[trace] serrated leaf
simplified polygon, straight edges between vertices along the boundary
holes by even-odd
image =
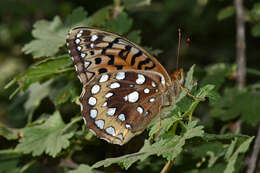
[[[9,140],[13,140],[18,139],[18,131],[20,130],[8,128],[3,126],[0,124],[0,136],[2,136],[7,139]]]
[[[229,157],[228,163],[224,171],[224,173],[233,173],[235,169],[235,164],[237,160],[239,154],[241,154],[245,153],[248,149],[251,143],[254,138],[255,137],[251,137],[245,141],[241,144],[230,158]]]
[[[6,87],[7,88],[16,83],[20,84],[19,85],[19,88],[25,91],[26,91],[29,86],[33,83],[49,78],[65,71],[70,70],[65,68],[69,66],[73,63],[72,62],[71,59],[67,56],[60,56],[56,58],[49,58],[42,61],[38,63],[33,65],[28,71],[14,78]]]
[[[227,159],[227,162],[233,153],[237,143],[237,138],[236,138],[233,140],[232,141],[227,150],[224,157],[225,159],[226,161]]]
[[[93,173],[93,171],[90,166],[84,164],[80,164],[78,168],[74,170],[67,172],[70,173]]]
[[[114,163],[118,163],[124,166],[125,169],[127,169],[135,162],[139,160],[142,161],[148,157],[152,155],[162,156],[163,157],[169,159],[167,160],[172,160],[178,156],[180,154],[182,150],[186,140],[195,137],[200,137],[203,135],[204,131],[202,130],[202,126],[197,126],[196,128],[196,122],[191,121],[187,126],[186,124],[185,134],[184,132],[182,136],[172,135],[168,135],[153,144],[152,144],[147,140],[146,140],[144,145],[140,151],[136,153],[130,154],[115,158],[111,158],[95,163],[92,167],[93,169],[96,168],[103,166],[107,167],[108,166]]]
[[[45,56],[53,56],[59,51],[60,47],[64,45],[65,44],[65,40],[68,30],[76,26],[84,25],[88,24],[88,22],[86,18],[87,14],[81,7],[76,9],[75,9],[70,16],[69,15],[64,25],[59,16],[53,17],[55,18],[51,21],[42,20],[38,21],[34,24],[32,34],[34,38],[31,42],[25,45],[22,50],[25,54],[32,54],[34,58],[37,58]]]
[[[109,18],[110,16],[110,12],[113,8],[112,6],[109,6],[102,8],[97,11],[91,16],[88,18],[89,20],[90,25],[93,26],[99,27],[103,26],[101,27],[105,26],[106,22]]]
[[[220,10],[217,17],[219,21],[220,20],[223,20],[232,16],[235,14],[235,10],[234,6],[229,6],[227,7],[226,7]]]
[[[167,132],[172,126],[175,122],[179,121],[183,118],[180,118],[176,116],[172,116],[167,118],[166,118],[162,120],[161,121],[161,133],[163,132]],[[156,123],[152,125],[152,126],[149,132],[149,137],[152,138],[154,134],[155,135],[158,131],[159,125],[159,121],[156,121]]]
[[[235,88],[226,88],[224,92],[224,94],[219,101],[214,104],[214,108],[212,112],[213,116],[222,120],[225,121],[241,116],[241,120],[248,123],[252,125],[256,125],[260,122],[260,118],[258,114],[259,110],[260,112],[260,107],[257,105],[260,105],[260,92],[255,91],[240,91]]]
[[[56,16],[53,20],[53,21],[49,22],[45,20],[42,20],[35,23],[33,27],[34,27],[32,34],[35,39],[29,43],[24,46],[22,50],[25,54],[32,54],[34,58],[38,58],[44,56],[52,56],[56,54],[61,46],[65,43],[65,38],[67,33],[67,29],[63,27],[63,24],[60,18],[61,17]]]
[[[132,19],[128,17],[127,13],[123,12],[122,12],[118,14],[116,18],[109,20],[105,26],[106,29],[113,32],[120,34],[124,34],[128,32],[132,26],[133,21]]]
[[[25,137],[19,140],[19,144],[16,146],[15,151],[17,151],[22,152],[27,154],[31,152],[33,156],[38,156],[44,153],[45,153],[53,157],[57,156],[58,153],[63,149],[67,148],[70,144],[69,140],[73,135],[76,129],[76,126],[74,126],[68,130],[64,131],[64,130],[66,126],[63,121],[59,113],[60,112],[56,112],[51,116],[50,116],[44,124],[40,125],[36,125],[31,127],[27,127],[23,129],[23,136]]]
[[[74,9],[71,14],[72,15],[70,15],[66,18],[65,25],[64,27],[68,30],[74,27],[85,26],[83,25],[88,25],[89,22],[87,16],[87,12],[81,7],[77,7],[79,8]],[[65,40],[65,37],[64,38]]]

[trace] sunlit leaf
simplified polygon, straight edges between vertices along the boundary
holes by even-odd
[[[65,130],[66,125],[64,123],[59,113],[60,112],[56,112],[51,116],[50,116],[44,124],[24,128],[23,133],[23,138],[19,140],[19,144],[16,146],[15,150],[20,152],[27,153],[32,153],[33,156],[38,156],[44,153],[45,153],[53,157],[54,157],[63,149],[67,148],[70,144],[69,140],[73,135],[76,129],[75,126],[67,130],[68,129]]]

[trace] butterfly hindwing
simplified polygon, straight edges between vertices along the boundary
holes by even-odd
[[[108,142],[122,145],[128,141],[134,136],[142,132],[158,113],[160,109],[162,95],[165,91],[165,79],[160,73],[140,70],[118,70],[97,75],[85,86],[80,99],[82,108],[82,113],[86,122],[87,127],[91,129],[98,137],[108,140]]]

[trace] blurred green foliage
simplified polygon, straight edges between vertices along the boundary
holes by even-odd
[[[247,43],[247,87],[238,91],[235,79],[236,74],[235,37],[235,9],[232,1],[184,0],[122,0],[70,1],[66,0],[58,1],[47,0],[43,1],[30,0],[26,1],[9,0],[0,2],[0,62],[0,99],[0,172],[68,172],[72,173],[91,172],[95,169],[106,172],[159,172],[168,160],[172,162],[168,172],[218,172],[222,170],[226,173],[245,171],[246,167],[245,156],[247,151],[251,151],[250,144],[253,140],[260,121],[260,96],[259,85],[260,67],[258,42],[260,34],[260,3],[252,1],[245,2],[244,6],[248,32],[246,32]],[[168,71],[173,71],[176,66],[176,60],[178,40],[177,28],[182,27],[182,39],[191,38],[191,44],[188,52],[184,40],[181,44],[181,64],[187,71],[185,86],[194,95],[198,97],[207,97],[209,101],[201,102],[186,96],[186,93],[182,91],[176,104],[163,110],[163,117],[160,135],[153,144],[151,142],[158,128],[158,120],[154,121],[143,134],[136,137],[127,144],[121,147],[112,145],[98,139],[84,127],[80,114],[78,100],[82,87],[76,76],[72,62],[65,47],[65,41],[68,30],[77,26],[84,26],[95,27],[121,34],[148,50],[151,54],[155,55]],[[239,120],[242,124],[239,133],[236,124]]]

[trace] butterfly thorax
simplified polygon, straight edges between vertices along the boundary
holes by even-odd
[[[177,70],[172,74],[170,75],[171,79],[171,82],[167,88],[166,92],[162,95],[162,105],[165,106],[169,106],[173,104],[178,97],[180,92],[180,87],[184,82],[184,77],[183,70],[182,68],[178,70]]]

